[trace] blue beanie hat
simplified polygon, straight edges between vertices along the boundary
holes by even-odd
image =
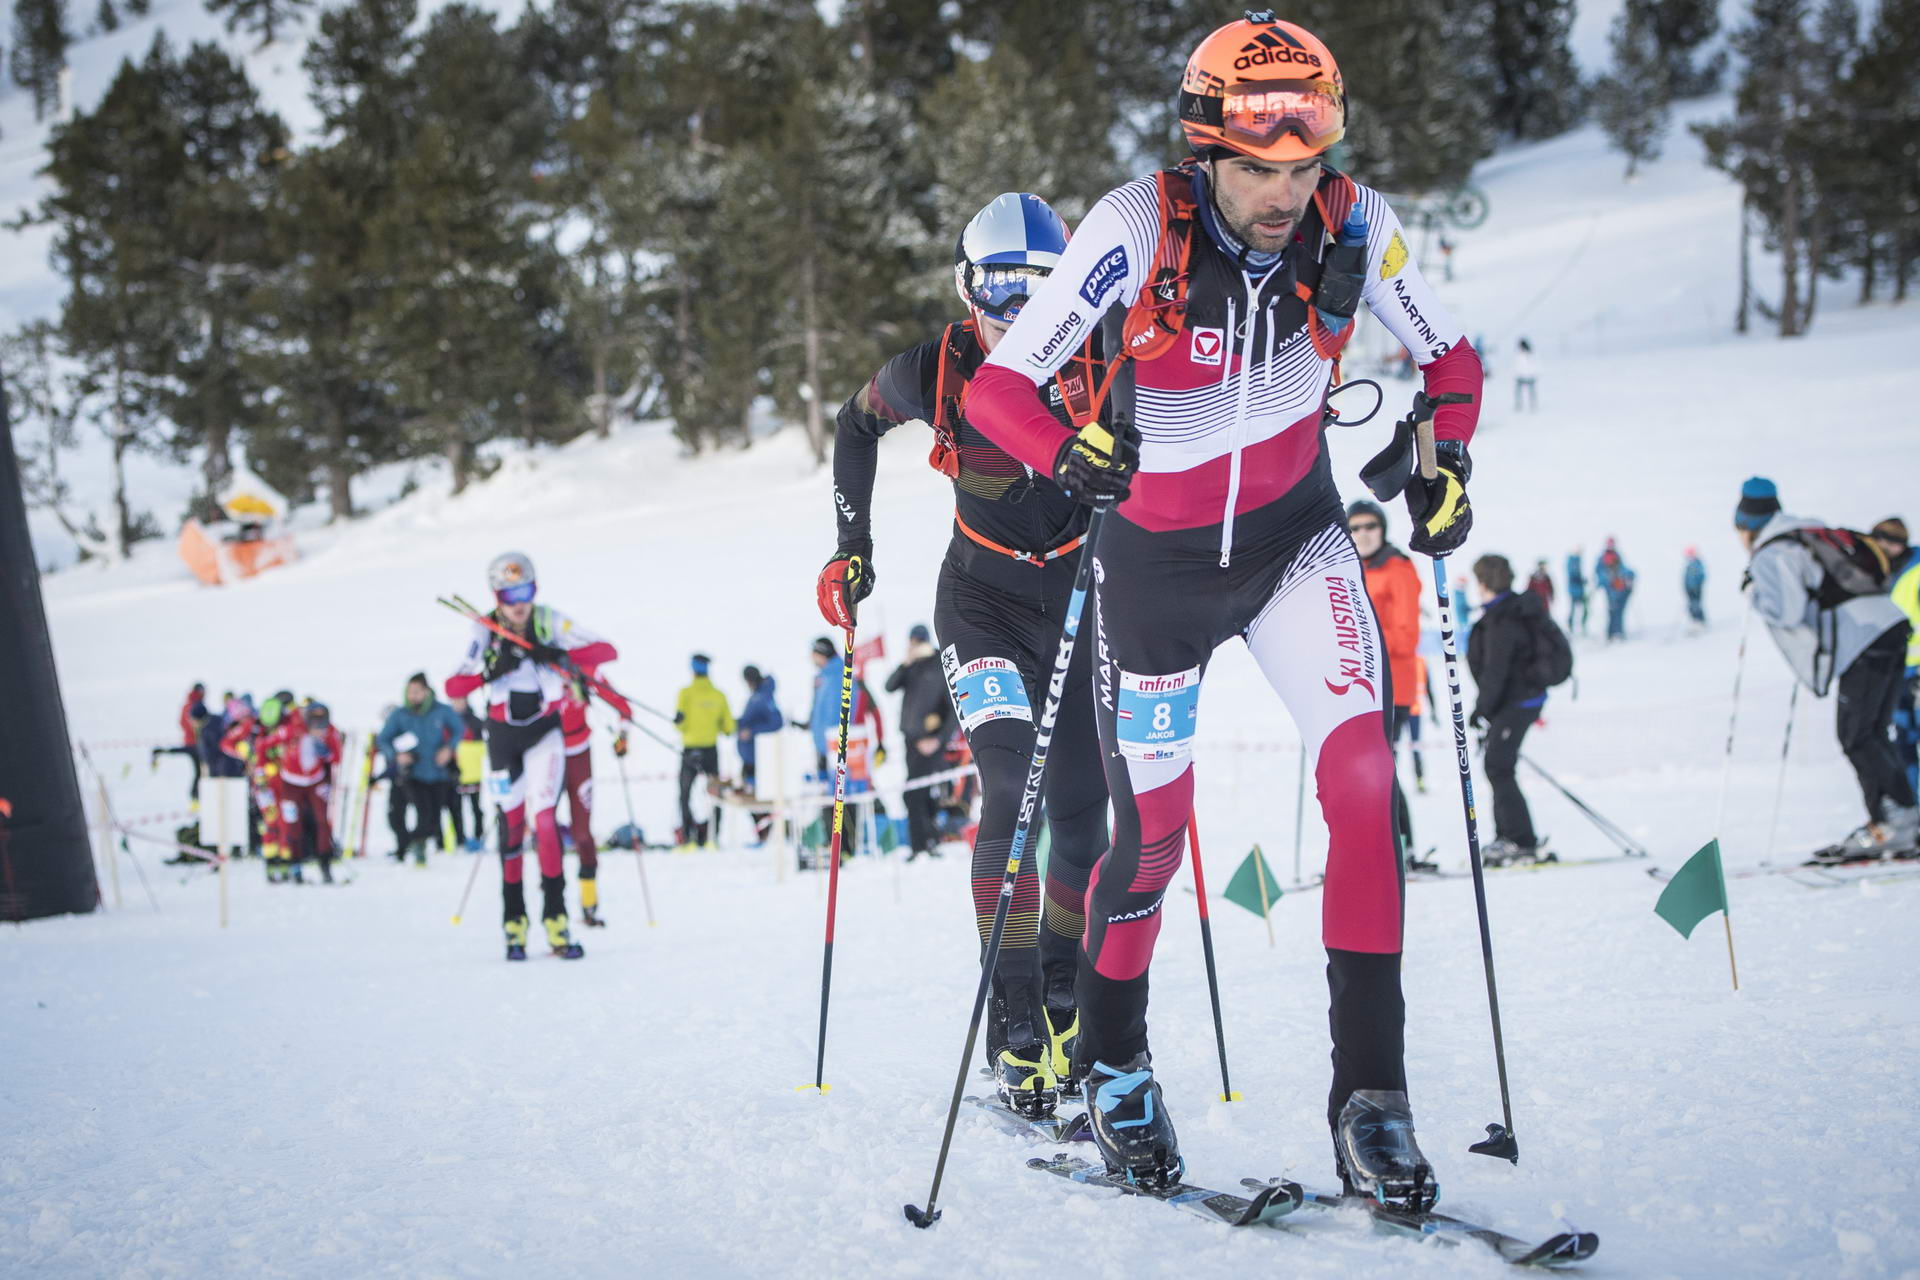
[[[1743,483],[1733,522],[1737,528],[1757,531],[1781,511],[1776,485],[1769,478],[1754,476]]]

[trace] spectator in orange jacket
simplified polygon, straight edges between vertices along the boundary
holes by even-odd
[[[1386,540],[1386,518],[1383,509],[1373,502],[1362,500],[1351,503],[1347,510],[1348,527],[1364,570],[1366,589],[1372,601],[1388,658],[1392,716],[1386,730],[1394,749],[1413,716],[1419,678],[1417,667],[1422,588],[1419,575],[1410,557]],[[1403,857],[1414,855],[1410,814],[1396,777],[1393,804]]]

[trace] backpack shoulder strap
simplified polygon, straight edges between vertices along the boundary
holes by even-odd
[[[962,416],[967,380],[961,365],[961,348],[965,338],[973,333],[972,320],[950,324],[944,329],[940,340],[935,390],[934,443],[927,459],[931,467],[952,480],[959,475],[959,458],[956,435]]]
[[[1192,189],[1191,164],[1155,173],[1159,202],[1160,233],[1145,285],[1129,308],[1122,332],[1124,350],[1113,354],[1131,359],[1153,359],[1166,351],[1184,329],[1193,240],[1199,232],[1198,207]]]

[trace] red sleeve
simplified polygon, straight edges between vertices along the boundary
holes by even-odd
[[[1463,338],[1436,359],[1421,367],[1426,394],[1431,397],[1446,393],[1464,393],[1473,397],[1469,403],[1443,405],[1435,412],[1435,439],[1469,442],[1474,434],[1483,396],[1484,376],[1480,358],[1470,342]]]
[[[476,673],[470,674],[455,674],[447,679],[444,686],[446,695],[450,698],[466,697],[485,683],[483,675]]]
[[[567,656],[577,665],[591,673],[599,666],[616,659],[618,655],[617,648],[609,641],[596,641],[567,651]]]
[[[1021,373],[989,363],[983,365],[967,384],[966,418],[1006,452],[1043,475],[1051,475],[1054,461],[1061,447],[1073,434],[1059,423],[1041,399],[1034,383]]]

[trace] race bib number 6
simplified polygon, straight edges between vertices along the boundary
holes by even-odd
[[[1120,671],[1116,708],[1118,745],[1124,758],[1144,762],[1172,760],[1189,756],[1197,722],[1200,670],[1196,667],[1183,672],[1164,675],[1141,675]]]
[[[1032,712],[1024,682],[1017,668],[1009,660],[996,657],[982,657],[963,663],[950,659],[946,664],[950,691],[964,730],[970,733],[982,724],[1001,719],[1032,720]]]

